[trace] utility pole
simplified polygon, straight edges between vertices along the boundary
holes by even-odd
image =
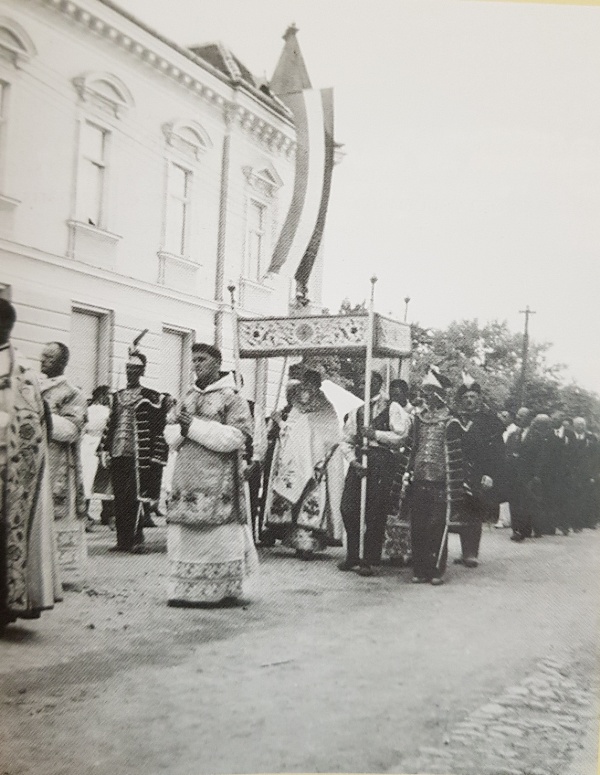
[[[404,311],[404,322],[406,323],[408,319],[408,307],[412,297],[406,296],[404,299],[405,306]],[[403,358],[401,356],[398,360],[398,377],[401,377],[402,375]]]
[[[522,361],[519,396],[520,406],[524,406],[526,397],[527,372],[529,348],[529,316],[537,313],[530,309],[528,305],[527,305],[525,310],[519,311],[519,314],[524,314],[525,318],[522,351]]]

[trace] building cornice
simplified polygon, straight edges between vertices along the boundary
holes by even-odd
[[[116,22],[104,18],[90,10],[89,5],[75,0],[37,0],[40,4],[61,14],[77,25],[101,37],[145,64],[220,111],[229,126],[236,126],[273,153],[282,153],[289,156],[295,151],[294,126],[289,118],[276,112],[259,90],[242,81],[232,81],[210,64],[190,51],[165,38],[109,0],[95,0],[98,4],[106,8],[137,29],[139,34],[121,29]],[[232,98],[228,98],[206,83],[206,74],[215,79],[231,92]],[[241,95],[258,103],[261,111],[255,111],[239,104],[235,99]],[[145,40],[149,35],[160,45],[152,46]]]
[[[88,265],[77,260],[47,252],[6,239],[0,239],[0,250],[11,254],[68,270],[95,279],[103,280],[135,290],[150,293],[160,298],[167,298],[189,304],[191,303],[212,312],[223,309],[225,305],[213,299],[208,299],[138,279],[105,269]]]

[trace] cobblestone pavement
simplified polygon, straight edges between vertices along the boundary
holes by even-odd
[[[444,739],[442,748],[423,746],[415,758],[403,764],[402,771],[412,773],[476,775],[564,775],[568,772],[578,775],[594,775],[597,771],[596,755],[598,734],[589,734],[590,725],[597,728],[596,700],[598,696],[598,683],[594,680],[590,685],[589,672],[581,665],[567,665],[548,658],[539,662],[535,670],[524,680],[508,688],[490,702],[480,707],[455,726]]]

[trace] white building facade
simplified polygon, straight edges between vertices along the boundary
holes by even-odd
[[[295,130],[286,106],[257,84],[229,51],[218,45],[189,51],[169,42],[105,0],[1,0],[0,13],[0,293],[15,303],[18,319],[12,339],[21,352],[35,362],[45,341],[64,341],[72,350],[67,375],[89,395],[96,385],[123,386],[126,349],[143,329],[149,329],[140,346],[149,358],[145,384],[180,397],[190,382],[190,345],[195,341],[217,342],[223,349],[226,367],[232,368],[232,330],[228,286],[234,284],[242,316],[286,315],[292,295],[294,267],[284,267],[277,277],[264,276],[291,200],[294,177]],[[272,403],[282,363],[244,362],[245,397]],[[310,290],[311,301],[319,307],[322,271],[317,261]]]

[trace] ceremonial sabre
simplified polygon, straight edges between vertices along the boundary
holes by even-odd
[[[452,523],[453,509],[454,505],[458,505],[464,501],[465,494],[470,491],[466,488],[463,464],[462,439],[464,428],[457,419],[453,417],[446,426],[444,439],[446,474],[446,514],[445,525],[441,543],[437,558],[436,569],[440,570],[445,547],[448,539],[449,530],[451,525],[457,526],[461,523]]]
[[[135,524],[135,531],[134,535],[137,535],[145,515],[144,504],[141,500],[138,499],[138,507]],[[138,346],[143,337],[148,333],[149,329],[147,327],[136,337],[134,339],[128,350],[129,357],[135,354]],[[137,465],[135,466],[136,486],[136,490],[139,497],[141,491],[139,469]],[[135,447],[138,448],[138,437],[136,424],[134,422],[134,427]]]
[[[371,292],[369,310],[366,350],[365,383],[365,394],[363,424],[365,428],[369,427],[371,419],[370,414],[370,409],[371,375],[373,355],[374,323],[374,303],[375,285],[378,277],[374,276],[370,279],[371,285]],[[367,488],[367,476],[365,475],[361,480],[360,523],[360,558],[364,561],[364,541],[366,518]],[[368,441],[367,437],[363,437],[363,443],[362,466],[368,469]]]

